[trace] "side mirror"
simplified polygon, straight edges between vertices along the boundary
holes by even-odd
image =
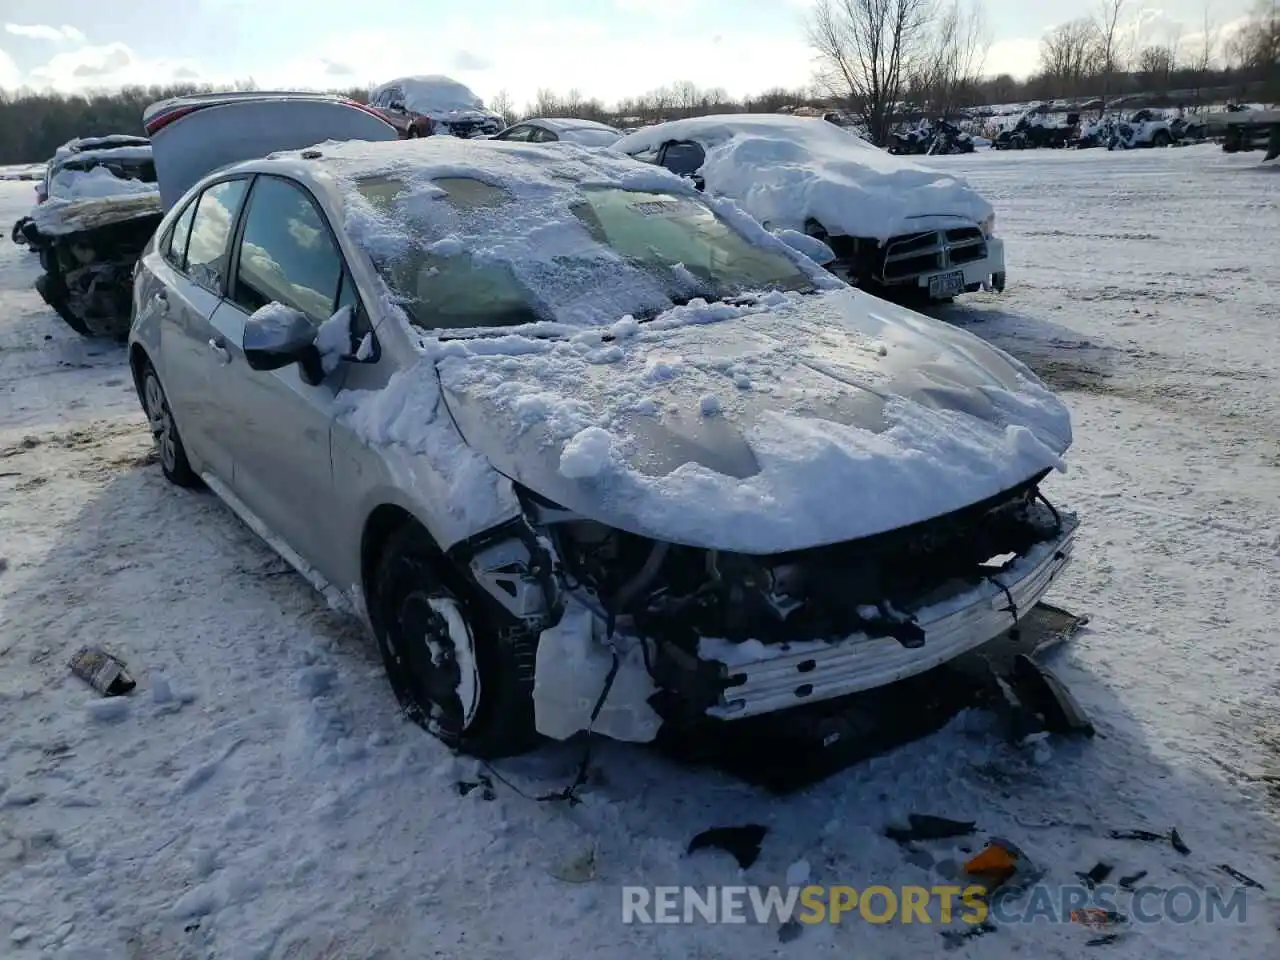
[[[388,103],[388,109],[398,112],[405,112],[405,105],[403,101],[399,100],[393,100]]]
[[[273,301],[257,311],[246,320],[242,338],[242,348],[247,362],[251,369],[265,371],[280,369],[294,363],[303,363],[305,373],[310,366],[319,367],[319,355],[315,345],[317,330],[308,318],[299,311]]]
[[[828,244],[822,240],[794,230],[785,229],[773,231],[774,236],[790,247],[821,266],[825,267],[836,260],[836,254]]]

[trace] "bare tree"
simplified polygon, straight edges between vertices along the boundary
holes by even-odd
[[[1119,27],[1120,17],[1127,0],[1102,0],[1096,22],[1097,57],[1103,82],[1102,97],[1104,111],[1112,89],[1112,81],[1119,65]]]
[[[973,0],[968,6],[961,0],[953,0],[935,15],[935,19],[925,56],[921,58],[918,75],[912,81],[913,93],[930,111],[946,115],[975,95],[991,41],[981,0]]]
[[[511,95],[504,87],[489,102],[489,108],[495,113],[502,117],[504,124],[509,126],[515,122],[516,113]]]
[[[817,85],[861,120],[876,144],[886,143],[908,80],[917,70],[918,60],[928,46],[933,0],[818,0],[809,20],[809,41],[819,63]]]
[[[1040,56],[1041,70],[1049,89],[1061,95],[1073,96],[1083,94],[1085,80],[1093,74],[1098,65],[1097,58],[1100,48],[1097,25],[1085,17],[1058,25],[1041,38]]]
[[[1196,72],[1198,82],[1202,82],[1213,67],[1215,51],[1218,45],[1219,29],[1212,17],[1212,8],[1210,3],[1206,2],[1203,9],[1202,18],[1202,29],[1195,48],[1192,54],[1192,68]]]
[[[1256,0],[1248,21],[1230,40],[1229,51],[1232,60],[1250,79],[1261,82],[1263,98],[1272,98],[1280,95],[1280,0]]]
[[[1169,90],[1171,77],[1176,66],[1176,55],[1174,46],[1152,45],[1143,48],[1138,55],[1136,64],[1143,90],[1148,93],[1163,94]]]

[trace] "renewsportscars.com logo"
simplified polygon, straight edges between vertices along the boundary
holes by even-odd
[[[1089,926],[1104,926],[1114,923],[1245,923],[1246,895],[1245,887],[1143,886],[1126,889],[1110,885],[1035,885],[1027,889],[990,892],[984,885],[939,885],[865,888],[811,885],[802,887],[721,886],[701,887],[659,886],[626,886],[622,888],[622,921],[626,924],[756,923],[763,924],[795,922],[813,924],[846,922],[948,924],[958,921],[976,926],[993,921],[1004,924],[1073,922]]]

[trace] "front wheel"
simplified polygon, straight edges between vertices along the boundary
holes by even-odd
[[[481,758],[494,759],[525,752],[537,742],[532,699],[536,638],[516,629],[502,630],[493,611],[463,573],[452,570],[423,528],[412,524],[392,535],[379,564],[370,605],[371,617],[391,686],[408,717],[453,749]]]
[[[1168,147],[1171,143],[1171,138],[1169,133],[1163,130],[1159,130],[1153,135],[1152,144],[1155,147]]]
[[[420,137],[420,132],[416,126],[411,126],[408,130],[407,137],[411,139],[416,139]]]
[[[189,463],[184,446],[166,396],[154,367],[148,361],[143,371],[140,391],[143,405],[156,445],[163,473],[168,480],[176,485],[187,488],[199,487],[201,481]]]

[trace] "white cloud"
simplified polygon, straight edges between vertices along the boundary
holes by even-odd
[[[29,25],[6,23],[3,28],[7,33],[28,39],[43,40],[55,42],[68,42],[78,44],[83,44],[87,42],[85,34],[77,28],[69,25],[55,26],[39,24]]]
[[[145,85],[198,80],[203,76],[197,65],[189,61],[170,59],[148,60],[138,58],[128,45],[118,42],[101,45],[89,45],[55,55],[44,65],[31,70],[26,82],[31,86],[66,91],[117,87],[125,85]]]
[[[603,23],[574,20],[531,20],[512,25],[497,39],[475,24],[462,21],[441,22],[437,32],[449,40],[424,51],[411,34],[389,28],[356,30],[331,37],[295,60],[278,62],[269,70],[252,72],[260,86],[308,86],[322,88],[343,81],[355,84],[384,82],[398,76],[443,73],[465,83],[486,102],[505,89],[519,107],[532,100],[542,87],[564,94],[575,88],[585,95],[610,102],[684,79],[703,87],[721,87],[736,96],[775,86],[802,87],[811,81],[811,55],[802,37],[776,38],[755,35],[727,36],[719,44],[709,35],[672,32],[661,40],[661,60],[654,60],[655,38],[644,35],[617,37]],[[335,78],[333,65],[350,66],[350,74]]]
[[[0,49],[0,89],[18,87],[21,82],[21,74],[15,62],[4,50]]]

